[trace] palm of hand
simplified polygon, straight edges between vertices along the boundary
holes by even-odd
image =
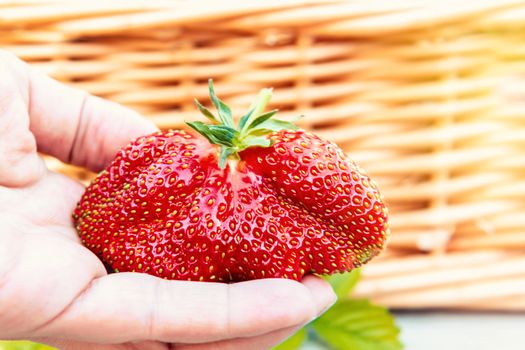
[[[104,268],[97,258],[80,244],[69,216],[77,198],[82,192],[82,187],[73,181],[58,174],[46,172],[35,182],[19,188],[2,187],[0,198],[1,223],[3,228],[1,240],[6,243],[1,246],[0,259],[0,266],[9,267],[10,285],[4,286],[2,292],[8,294],[18,305],[22,306],[0,316],[8,328],[4,330],[7,334],[21,332],[23,334],[40,328],[67,307],[67,302],[79,295],[90,280],[105,274]],[[23,327],[18,324],[18,319],[23,319]],[[42,298],[46,301],[46,307],[42,308]],[[67,280],[67,285],[61,282]],[[32,324],[26,324],[28,319]]]
[[[134,113],[119,106],[68,88],[31,71],[21,62],[0,50],[0,186],[0,339],[30,338],[44,341],[64,349],[169,349],[177,342],[177,349],[264,349],[279,343],[334,301],[334,294],[326,283],[312,276],[305,278],[302,284],[286,280],[259,280],[232,285],[161,280],[148,275],[127,273],[108,275],[98,258],[81,245],[72,222],[71,213],[83,191],[83,186],[71,179],[47,170],[36,149],[53,155],[64,161],[85,166],[95,171],[102,169],[120,148],[132,138],[156,130],[153,126]]]
[[[30,129],[31,119],[28,113],[29,94],[24,94],[28,80],[23,69],[12,69],[13,59],[8,56],[0,65],[0,70],[5,78],[0,86],[2,138],[1,146],[3,161],[0,170],[0,224],[2,228],[0,235],[0,298],[11,302],[0,309],[1,337],[19,338],[29,335],[38,337],[59,318],[66,315],[72,301],[78,298],[93,280],[106,275],[105,268],[95,255],[81,245],[72,223],[71,214],[83,191],[83,186],[69,178],[46,170],[37,152],[34,136]],[[19,63],[14,61],[15,68],[19,68]],[[51,138],[50,144],[57,142]]]

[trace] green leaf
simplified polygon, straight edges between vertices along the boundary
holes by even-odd
[[[401,350],[403,347],[399,339],[399,330],[395,324],[393,317],[385,308],[371,304],[368,300],[350,300],[346,299],[337,303],[322,316],[313,323],[313,327],[317,334],[327,343],[336,350]]]
[[[210,131],[216,139],[220,141],[220,144],[224,145],[233,146],[233,141],[235,137],[236,137],[238,133],[236,129],[223,125],[209,125],[208,127]]]
[[[212,122],[217,123],[219,122],[215,116],[204,106],[196,99],[194,99],[194,102],[202,114],[212,121]]]
[[[296,350],[300,348],[300,347],[306,339],[307,337],[307,333],[305,329],[306,328],[302,328],[291,337],[286,340],[286,341],[275,347],[271,350]]]
[[[282,130],[295,130],[299,128],[291,122],[281,120],[273,119],[268,119],[257,126],[253,128],[248,130],[248,135],[258,135],[267,134],[272,132],[276,132]]]
[[[27,341],[0,341],[0,350],[54,350],[54,348],[45,345],[34,343]]]
[[[249,109],[251,112],[247,114],[246,119],[242,121],[242,126],[238,127],[242,134],[245,134],[247,126],[251,124],[253,119],[259,116],[263,111],[266,107],[270,100],[272,96],[272,89],[265,88],[260,91],[256,99],[252,104]]]
[[[238,130],[243,130],[244,126],[245,126],[247,121],[250,119],[252,114],[254,113],[255,109],[256,108],[253,108],[249,110],[249,112],[242,117],[240,118],[238,126]]]
[[[195,121],[197,122],[186,122],[186,124],[195,130],[200,134],[206,138],[210,143],[215,144],[218,142],[213,136],[210,130],[208,125],[199,121]]]
[[[279,110],[275,109],[271,111],[263,114],[257,117],[256,118],[248,127],[248,129],[251,129],[260,124],[266,121],[276,114],[278,111]]]
[[[359,280],[361,274],[359,269],[355,269],[350,272],[345,273],[341,274],[336,274],[324,277],[331,285],[339,299],[346,298],[348,297],[351,290],[355,287]]]
[[[206,137],[209,142],[213,144],[224,145],[229,146],[233,146],[233,142],[238,133],[235,129],[224,125],[209,125],[198,121],[194,122],[186,122],[187,126],[188,125],[205,137]]]
[[[210,97],[213,103],[217,109],[222,123],[227,126],[234,127],[233,119],[232,114],[230,109],[224,102],[219,99],[215,93],[212,79],[209,79],[209,87]]]
[[[239,151],[243,150],[250,147],[268,147],[272,144],[272,140],[267,138],[266,136],[260,136],[258,137],[250,137],[243,140],[241,147],[240,146]]]

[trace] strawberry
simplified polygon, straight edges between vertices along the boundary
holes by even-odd
[[[231,282],[262,278],[288,278],[298,280],[308,273],[325,274],[348,271],[365,263],[382,249],[388,234],[387,210],[375,183],[334,144],[297,128],[290,122],[273,119],[275,112],[261,113],[271,97],[271,90],[264,88],[248,113],[235,126],[229,107],[217,98],[210,80],[211,100],[218,110],[218,118],[196,100],[197,107],[213,124],[194,122],[188,123],[198,134],[179,130],[164,131],[138,138],[118,153],[112,164],[96,178],[86,190],[74,212],[76,228],[83,243],[116,271],[131,271],[142,272],[168,279]]]

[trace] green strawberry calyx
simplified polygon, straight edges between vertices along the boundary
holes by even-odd
[[[277,120],[273,118],[276,114],[278,110],[274,110],[267,112],[264,111],[272,96],[272,89],[265,88],[260,91],[255,101],[250,107],[248,113],[241,117],[236,126],[230,108],[216,96],[213,85],[212,79],[209,79],[209,91],[211,100],[218,113],[218,117],[205,107],[196,99],[194,101],[200,111],[212,124],[207,124],[199,121],[189,122],[185,123],[203,136],[211,143],[220,146],[219,161],[220,168],[224,169],[229,158],[239,159],[238,153],[249,147],[267,147],[271,146],[273,141],[267,137],[270,134],[282,130],[295,130],[298,128],[293,122],[299,118],[292,121]]]

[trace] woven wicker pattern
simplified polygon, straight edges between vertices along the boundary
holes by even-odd
[[[280,109],[284,118],[303,113],[302,126],[337,142],[377,180],[390,204],[392,235],[389,251],[364,270],[365,279],[356,292],[395,307],[450,307],[525,310],[525,1],[505,0],[450,1],[432,0],[309,1],[305,0],[228,2],[220,1],[123,1],[0,1],[0,45],[20,56],[38,69],[62,81],[139,110],[163,128],[180,128],[185,120],[198,118],[192,97],[206,100],[206,80],[213,77],[219,96],[233,104],[233,111],[243,112],[259,88],[273,86],[276,91],[272,106]],[[49,167],[85,180],[92,175],[50,159]]]

